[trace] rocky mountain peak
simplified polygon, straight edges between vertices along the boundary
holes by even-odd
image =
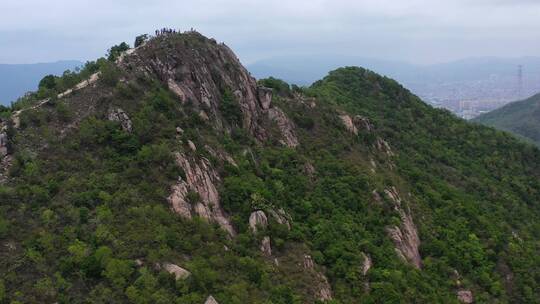
[[[227,127],[226,114],[222,113],[224,99],[226,94],[231,94],[240,107],[242,116],[240,124],[259,140],[263,140],[268,136],[265,128],[261,127],[260,122],[270,110],[270,116],[282,119],[280,111],[271,106],[272,94],[271,90],[258,86],[256,81],[242,65],[239,60],[229,47],[222,43],[217,43],[214,39],[210,39],[194,31],[189,32],[161,35],[153,38],[122,58],[120,66],[127,71],[136,71],[155,76],[173,92],[177,95],[180,102],[192,105],[200,115],[213,123],[215,127],[220,128]],[[287,129],[286,142],[290,142],[290,130]],[[297,144],[293,138],[291,146]]]

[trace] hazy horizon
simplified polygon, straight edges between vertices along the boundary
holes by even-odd
[[[19,64],[68,60],[93,60],[103,55],[110,46],[125,41],[132,45],[135,36],[142,33],[152,33],[156,28],[169,27],[185,30],[193,28],[208,36],[224,42],[234,50],[245,64],[272,57],[322,53],[330,53],[422,64],[444,63],[474,57],[495,57],[510,58],[536,56],[540,50],[536,29],[540,27],[540,2],[529,0],[474,0],[443,1],[413,0],[403,4],[388,0],[344,1],[297,1],[289,3],[238,0],[234,1],[208,0],[195,3],[180,1],[116,1],[112,3],[104,0],[76,1],[59,0],[52,3],[33,0],[17,1],[9,1],[0,4],[0,48],[0,64]],[[25,18],[20,18],[23,11]]]

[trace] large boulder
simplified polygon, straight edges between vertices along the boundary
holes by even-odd
[[[126,112],[119,108],[109,110],[108,117],[109,120],[119,122],[123,130],[127,132],[131,132],[132,130],[132,122]]]
[[[258,227],[265,229],[267,228],[268,224],[268,220],[266,214],[261,210],[256,211],[252,212],[249,218],[249,224],[250,228],[253,233],[256,233]]]
[[[260,86],[257,89],[260,105],[264,110],[268,110],[270,107],[272,99],[272,90],[273,89]]]
[[[369,119],[359,115],[352,117],[349,115],[344,113],[338,116],[341,120],[346,129],[351,133],[355,135],[358,135],[360,131],[370,132],[374,130],[374,128]]]
[[[346,114],[343,114],[339,116],[342,121],[343,124],[347,130],[351,133],[355,135],[358,135],[358,130],[350,116]]]
[[[170,263],[163,263],[163,269],[170,273],[174,275],[176,280],[179,280],[188,278],[191,274],[189,271],[177,265]]]
[[[262,253],[266,256],[271,256],[272,254],[271,243],[270,238],[269,236],[265,236],[262,240],[261,242],[260,249]]]
[[[367,255],[364,253],[362,253],[364,260],[362,266],[362,274],[365,276],[371,268],[373,265],[372,259]]]
[[[469,304],[474,302],[474,300],[472,291],[468,290],[459,290],[457,293],[458,300],[463,303]]]
[[[211,295],[209,295],[204,304],[219,304],[215,298]]]

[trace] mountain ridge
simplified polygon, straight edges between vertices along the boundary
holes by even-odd
[[[498,109],[481,115],[473,120],[473,121],[497,128],[503,130],[508,131],[532,142],[537,145],[540,145],[540,122],[538,119],[538,108],[540,105],[540,93],[528,98],[510,103]]]
[[[29,64],[0,64],[0,105],[7,105],[11,102],[15,101],[24,94],[37,88],[39,80],[49,74],[61,75],[66,70],[72,70],[82,65],[82,62],[74,60],[59,60],[61,61],[52,62]]]

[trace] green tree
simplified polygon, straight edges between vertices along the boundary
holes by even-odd
[[[228,88],[223,93],[221,102],[219,106],[219,109],[225,120],[231,124],[241,126],[242,120],[242,112],[240,106],[238,102],[232,93]]]
[[[113,62],[124,52],[130,49],[129,45],[125,42],[123,42],[121,43],[113,46],[108,50],[107,57],[108,60]]]
[[[137,36],[135,40],[134,47],[136,48],[143,44],[148,38],[148,36],[147,34],[143,34],[138,36]]]
[[[128,261],[113,258],[109,260],[103,273],[103,276],[107,278],[115,287],[123,289],[126,285],[133,271],[132,264]]]
[[[47,75],[41,79],[38,86],[40,89],[42,88],[50,90],[52,90],[56,88],[57,82],[58,77],[54,75]]]

